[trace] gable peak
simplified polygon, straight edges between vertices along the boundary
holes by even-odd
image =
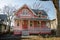
[[[29,6],[26,4],[24,4],[23,7],[26,8]]]

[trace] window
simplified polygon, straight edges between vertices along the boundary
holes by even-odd
[[[42,16],[42,12],[39,11],[38,14],[40,18]]]
[[[19,26],[19,21],[17,21],[17,26]]]
[[[28,11],[27,9],[23,9],[22,14],[21,15],[25,16],[29,16]]]
[[[41,23],[38,21],[37,20],[38,24],[37,22],[38,27],[40,27]]]
[[[23,15],[27,15],[27,9],[24,9],[23,11]]]
[[[5,25],[5,29],[6,31],[6,27]]]
[[[19,26],[19,23],[17,23],[17,26]]]
[[[39,14],[39,18],[40,17],[43,15]]]
[[[30,27],[32,27],[33,23],[34,22],[30,21]]]
[[[21,16],[32,16],[29,14],[29,10],[27,9],[23,9],[22,12],[23,13],[19,15]]]

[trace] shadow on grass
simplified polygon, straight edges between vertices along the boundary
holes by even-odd
[[[4,35],[0,35],[0,40],[21,40],[21,36],[19,36],[8,34],[2,34]]]
[[[0,40],[20,40],[25,39],[23,40],[30,39],[34,39],[34,37],[32,38],[25,37],[27,38],[21,37],[21,35],[15,35],[7,34],[3,34],[1,35],[0,36]],[[49,38],[53,39],[54,38],[60,38],[60,36],[55,36],[45,37],[37,36],[37,37],[45,39],[45,38],[49,39]],[[33,35],[32,34],[32,36],[33,36]],[[35,38],[36,38],[36,37],[35,36]]]

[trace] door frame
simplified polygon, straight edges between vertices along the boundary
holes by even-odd
[[[28,20],[22,20],[22,29],[28,29]],[[24,28],[24,24],[26,24],[26,28]],[[25,23],[24,21],[26,21]],[[27,24],[26,23],[27,23]]]

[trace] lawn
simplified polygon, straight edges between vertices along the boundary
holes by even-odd
[[[45,38],[37,36],[31,36],[29,37],[25,37],[21,39],[24,40],[60,40],[60,37],[53,37]]]

